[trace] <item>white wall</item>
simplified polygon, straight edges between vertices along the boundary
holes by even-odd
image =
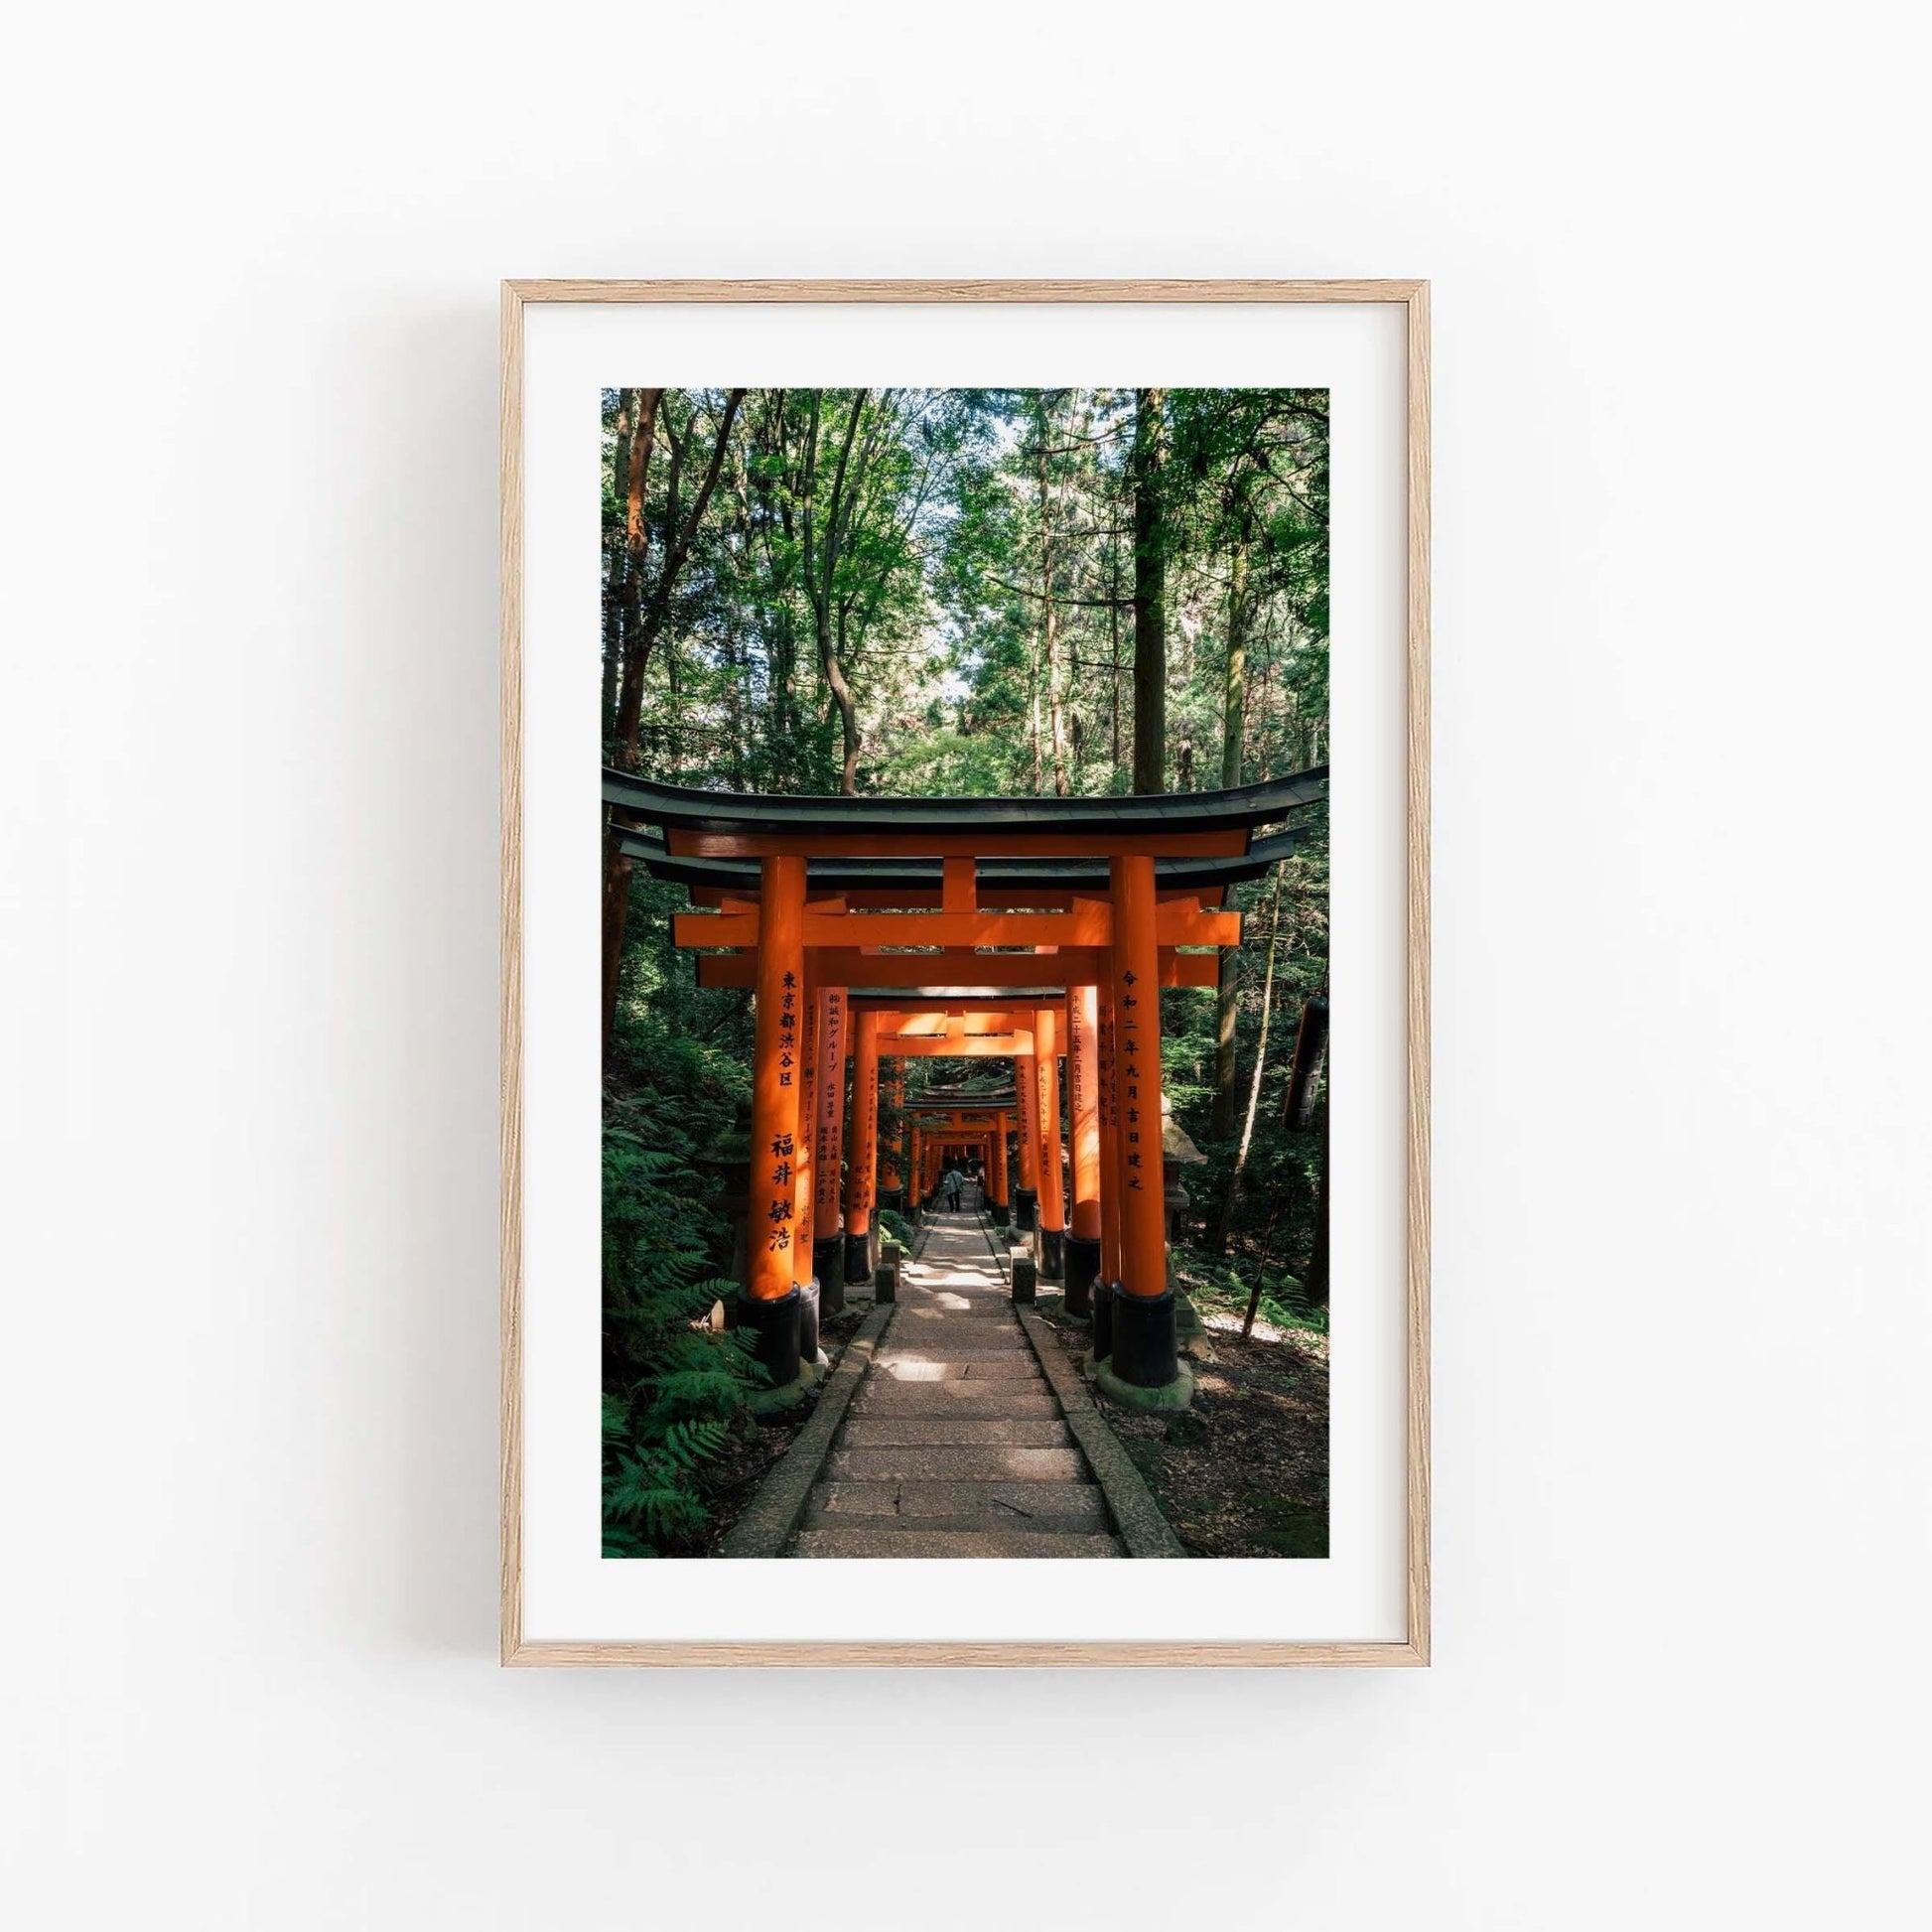
[[[1924,1801],[1928,1215],[1924,262],[1915,72],[1877,7],[1103,6],[423,7],[46,9],[9,33],[6,530],[4,1109],[4,1892],[22,1927],[342,1928],[1017,1923],[1505,1928],[1906,1923]],[[1438,1665],[1430,1674],[1147,1679],[499,1674],[494,1653],[495,280],[504,274],[1430,274],[1438,304]]]

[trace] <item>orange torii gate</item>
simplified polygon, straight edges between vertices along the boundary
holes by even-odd
[[[942,1007],[923,1011],[881,1011],[869,1000],[850,1002],[854,1039],[853,1107],[855,1127],[846,1175],[846,1226],[843,1285],[870,1282],[877,1265],[876,1211],[881,1203],[879,1117],[880,1087],[885,1078],[895,1081],[895,1110],[903,1112],[902,1061],[911,1057],[989,1057],[1012,1054],[1021,1039],[1010,1032],[987,1032],[988,1025],[1007,1029],[1013,1016],[1004,1013],[949,1016]],[[989,1147],[988,1166],[1004,1174],[1004,1115],[985,1121],[984,1139],[1000,1138],[997,1154]],[[922,1195],[929,1191],[917,1157],[911,1165]],[[949,1124],[978,1127],[979,1123],[963,1121]],[[826,1277],[821,1273],[821,1296],[825,1294]]]
[[[1012,1058],[1016,1072],[1016,1094],[1000,1111],[998,1135],[989,1134],[987,1198],[996,1227],[1008,1227],[1010,1212],[1004,1121],[1015,1117],[1020,1129],[1022,1184],[1015,1197],[1020,1210],[1011,1223],[1021,1232],[1037,1233],[1036,1254],[1041,1280],[1059,1281],[1063,1278],[1066,1233],[1057,1067],[1058,1053],[1072,1042],[1063,1018],[1064,992],[1035,987],[1029,996],[1053,1003],[992,1011],[934,1008],[918,1012],[881,1011],[871,1017],[897,1031],[878,1034],[878,1052],[895,1057]],[[1087,1313],[1095,1268],[1068,1282],[1067,1311],[1084,1317]],[[952,1112],[948,1125],[961,1126],[966,1096],[943,1102]],[[930,1191],[929,1179],[921,1173],[922,1195]]]
[[[876,1122],[881,1002],[934,999],[940,978],[959,978],[1033,1023],[1006,1026],[1016,1075],[1022,1173],[1016,1199],[1034,1196],[1041,1233],[1069,1246],[1068,1262],[1097,1249],[1093,1342],[1107,1382],[1133,1395],[1178,1400],[1183,1393],[1167,1269],[1161,1116],[1161,987],[1216,983],[1215,949],[1239,942],[1239,916],[1216,909],[1227,883],[1262,872],[1293,840],[1254,842],[1255,829],[1325,797],[1325,770],[1224,791],[1128,798],[962,799],[775,798],[691,790],[607,771],[604,791],[622,848],[664,876],[682,876],[717,912],[677,915],[678,945],[733,949],[699,959],[699,984],[756,988],[750,1278],[736,1311],[776,1382],[795,1378],[802,1348],[814,1352],[827,1227],[838,1212],[838,1129],[847,1025],[874,1068],[858,1089],[862,1138],[868,1111]],[[1058,1060],[1068,1054],[1073,1227],[1067,1228],[1059,1156]],[[846,1263],[877,1188],[864,1178],[847,1188]],[[1049,973],[1055,983],[1037,1003],[1015,998]]]

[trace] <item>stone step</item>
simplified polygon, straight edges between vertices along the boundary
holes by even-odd
[[[1077,1449],[987,1446],[879,1449],[847,1449],[834,1450],[825,1464],[824,1477],[835,1481],[843,1479],[912,1482],[924,1480],[996,1480],[1082,1481],[1088,1474]]]
[[[959,1307],[934,1305],[925,1299],[901,1302],[894,1332],[912,1326],[936,1325],[956,1321],[968,1324],[1014,1325],[1011,1310],[1003,1295],[995,1302],[990,1291],[988,1297],[980,1301],[969,1301]]]
[[[804,1521],[805,1528],[840,1527],[854,1518],[881,1519],[906,1530],[996,1528],[1105,1531],[1110,1528],[1101,1491],[1092,1482],[1029,1480],[1013,1481],[832,1481],[815,1485]]]
[[[1030,1345],[1018,1327],[979,1322],[946,1322],[897,1328],[883,1346],[887,1352],[932,1354],[941,1356],[1030,1353]]]
[[[849,1449],[991,1446],[1038,1448],[1071,1448],[1074,1440],[1063,1422],[1049,1419],[985,1419],[963,1416],[917,1417],[859,1417],[846,1420],[838,1447]]]
[[[1043,1378],[1030,1350],[1022,1354],[1006,1354],[949,1360],[917,1352],[882,1354],[875,1359],[871,1374],[901,1383],[960,1380],[1037,1382]]]
[[[1125,1553],[1112,1536],[1071,1532],[1059,1534],[1031,1531],[909,1531],[872,1524],[862,1527],[803,1530],[796,1536],[791,1553],[797,1558],[893,1559],[971,1558],[1120,1558]]]
[[[916,1417],[927,1420],[955,1416],[972,1416],[1005,1419],[1059,1419],[1059,1405],[1045,1383],[954,1380],[917,1382],[868,1379],[859,1389],[847,1414],[852,1417]]]
[[[975,1372],[982,1372],[982,1365],[991,1365],[1035,1362],[1036,1358],[1023,1340],[1021,1345],[977,1343],[936,1339],[930,1342],[915,1337],[909,1342],[902,1338],[876,1359],[883,1362],[896,1361],[910,1363],[953,1363],[973,1366]],[[995,1365],[990,1372],[999,1373]]]

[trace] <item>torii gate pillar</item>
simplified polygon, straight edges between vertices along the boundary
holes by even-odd
[[[1014,1059],[1019,1159],[1019,1179],[1013,1191],[1012,1229],[1015,1233],[1031,1236],[1035,1225],[1039,1172],[1038,1148],[1039,1120],[1034,1037],[1029,1036],[1025,1050],[1016,1052]]]
[[[1064,1309],[1067,1315],[1086,1318],[1091,1314],[1092,1289],[1101,1269],[1100,1147],[1098,1080],[1098,988],[1085,986],[1069,989],[1066,997],[1068,1113],[1073,1197],[1065,1246]]]
[[[794,1280],[796,1200],[795,1163],[800,1134],[799,1101],[804,973],[803,918],[807,862],[794,856],[762,860],[760,899],[763,927],[758,965],[749,1214],[749,1284],[738,1300],[738,1323],[754,1332],[756,1357],[766,1370],[775,1391],[797,1382],[800,1370],[800,1294]]]
[[[1193,1385],[1178,1360],[1173,1293],[1168,1279],[1163,1143],[1161,1018],[1154,860],[1136,856],[1111,861],[1116,1076],[1121,1191],[1121,1280],[1112,1307],[1112,1350],[1101,1386],[1141,1406],[1184,1407]]]
[[[903,1110],[904,1085],[902,1061],[894,1061],[888,1076],[884,1099],[893,1109],[892,1135],[880,1152],[881,1170],[877,1207],[902,1213],[906,1205],[904,1168],[907,1156]]]
[[[815,995],[816,1049],[812,1092],[814,1111],[813,1178],[815,1199],[813,1219],[813,1273],[819,1285],[821,1314],[838,1313],[845,1306],[846,1246],[839,1224],[842,1185],[847,1038],[846,991],[841,987],[819,988]]]
[[[1038,1128],[1038,1237],[1036,1245],[1039,1281],[1056,1282],[1063,1278],[1064,1203],[1058,1070],[1059,1031],[1064,1005],[1036,1010],[1035,1033],[1035,1083]]]
[[[854,1054],[853,1092],[854,1136],[846,1182],[844,1281],[849,1285],[869,1284],[874,1277],[877,1245],[873,1222],[877,1191],[879,1103],[878,1013],[869,1011],[857,1016]]]

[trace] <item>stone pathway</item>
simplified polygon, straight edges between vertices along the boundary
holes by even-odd
[[[936,1214],[919,1260],[902,1265],[897,1309],[850,1408],[789,1551],[794,1557],[1121,1557],[1103,1497],[1018,1321],[979,1214]]]

